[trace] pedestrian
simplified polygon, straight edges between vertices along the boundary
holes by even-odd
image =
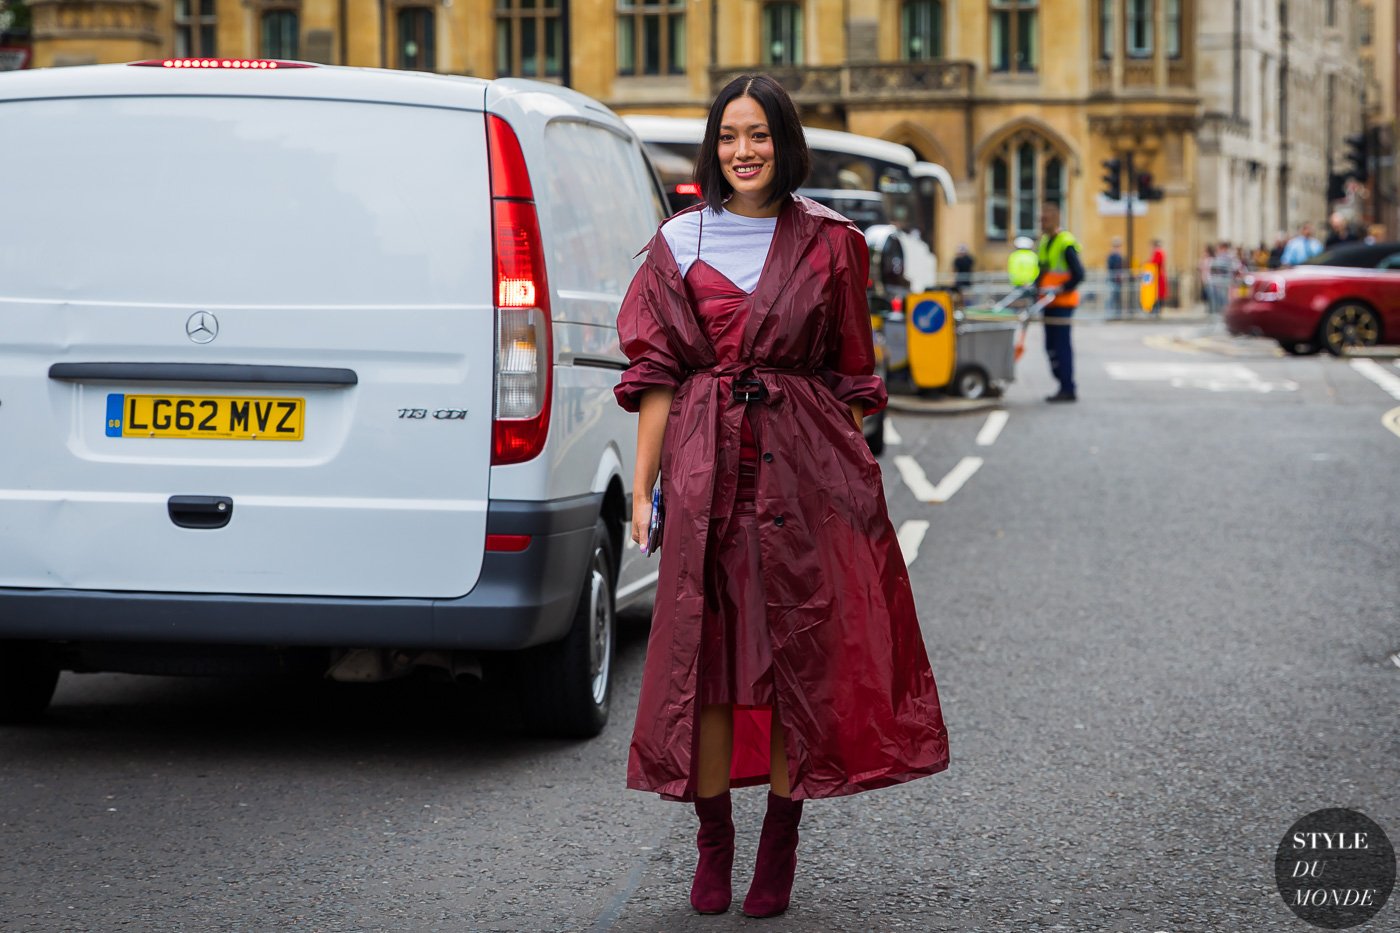
[[[1315,256],[1323,250],[1323,244],[1313,236],[1313,225],[1309,222],[1304,222],[1300,226],[1298,235],[1288,241],[1282,252],[1280,259],[1280,267],[1290,267],[1301,263]]]
[[[1251,268],[1256,269],[1263,269],[1268,268],[1268,264],[1270,260],[1270,249],[1261,241],[1258,247],[1253,251],[1252,260],[1250,264]]]
[[[1324,249],[1331,249],[1337,246],[1361,242],[1361,238],[1350,225],[1342,213],[1334,211],[1329,218],[1329,230],[1324,243]]]
[[[1222,313],[1228,306],[1232,289],[1237,278],[1241,275],[1240,263],[1235,250],[1228,241],[1221,241],[1215,249],[1209,272],[1211,294],[1210,309],[1211,313]]]
[[[1285,232],[1280,231],[1276,234],[1274,245],[1270,248],[1268,256],[1265,264],[1267,269],[1274,270],[1281,268],[1282,264],[1282,256],[1287,244],[1288,239]]]
[[[1164,306],[1169,296],[1169,288],[1166,276],[1165,255],[1162,241],[1154,238],[1151,242],[1152,251],[1148,264],[1152,267],[1156,283],[1156,298],[1153,310],[1159,314]]]
[[[975,263],[975,259],[966,244],[960,244],[957,248],[953,264],[955,274],[954,287],[957,291],[972,290],[972,274]]]
[[[1049,402],[1073,402],[1078,399],[1074,378],[1071,333],[1072,316],[1079,303],[1078,286],[1085,276],[1076,238],[1060,226],[1060,208],[1056,202],[1045,202],[1041,212],[1042,235],[1038,245],[1040,275],[1036,284],[1050,296],[1050,302],[1042,314],[1046,350],[1052,373],[1059,386],[1058,391],[1045,399]]]
[[[1214,296],[1211,286],[1211,272],[1215,256],[1215,245],[1207,243],[1205,246],[1197,268],[1200,285],[1200,300],[1207,304],[1208,311],[1212,313],[1216,310]]]
[[[1108,297],[1106,306],[1108,319],[1117,319],[1123,317],[1123,294],[1125,271],[1125,261],[1122,251],[1122,239],[1116,236],[1111,239],[1110,252],[1106,261]]]
[[[1034,286],[1040,274],[1039,258],[1035,248],[1036,244],[1029,236],[1017,236],[1013,242],[1014,251],[1008,257],[1007,270],[1008,280],[1013,290],[1025,290]]]
[[[809,155],[795,108],[782,86],[765,75],[743,75],[728,83],[711,105],[694,172],[704,200],[667,221],[651,240],[618,314],[619,339],[630,364],[615,391],[622,408],[639,412],[631,536],[646,547],[652,489],[659,476],[666,517],[654,611],[627,771],[627,786],[693,804],[699,818],[698,859],[689,899],[699,913],[720,913],[729,908],[734,840],[729,790],[756,784],[770,785],[753,877],[742,911],[749,916],[776,916],[790,904],[803,802],[889,786],[942,771],[949,765],[947,736],[899,545],[886,510],[881,473],[861,434],[860,419],[885,407],[885,387],[875,373],[866,288],[869,257],[862,232],[844,217],[794,193],[809,173]]]

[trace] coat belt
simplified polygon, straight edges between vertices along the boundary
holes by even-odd
[[[817,378],[819,374],[815,369],[744,365],[735,363],[691,370],[686,375],[687,379],[695,376],[714,378],[721,381],[720,390],[730,389],[734,403],[762,402],[766,404],[772,404],[783,395],[782,378],[792,376],[808,378]]]

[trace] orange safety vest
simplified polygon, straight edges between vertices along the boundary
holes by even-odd
[[[1051,236],[1042,236],[1038,246],[1038,255],[1042,271],[1039,283],[1041,287],[1049,288],[1058,287],[1069,281],[1071,274],[1065,258],[1065,250],[1070,247],[1078,248],[1077,240],[1067,231],[1062,230]],[[1053,299],[1048,307],[1054,309],[1076,309],[1079,305],[1079,295],[1076,291],[1062,292]]]

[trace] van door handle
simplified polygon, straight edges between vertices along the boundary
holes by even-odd
[[[230,497],[210,496],[171,496],[168,501],[168,512],[171,519],[178,527],[194,529],[218,529],[227,525],[233,512],[233,501]]]

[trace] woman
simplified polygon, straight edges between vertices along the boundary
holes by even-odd
[[[941,771],[948,763],[946,735],[898,543],[886,513],[880,471],[860,433],[860,419],[885,405],[884,385],[873,373],[872,335],[865,295],[869,258],[862,233],[838,214],[793,193],[808,175],[809,157],[794,106],[780,86],[767,76],[743,76],[730,83],[713,103],[695,171],[704,202],[669,219],[653,239],[619,313],[619,338],[631,364],[616,391],[620,405],[639,415],[632,537],[645,543],[658,471],[666,510],[653,624],[629,760],[628,786],[693,803],[701,822],[691,904],[704,914],[730,907],[733,846],[729,788],[766,783],[771,785],[753,880],[742,909],[750,916],[776,916],[789,904],[802,801],[883,787]]]

